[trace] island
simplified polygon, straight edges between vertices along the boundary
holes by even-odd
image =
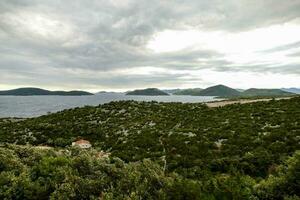
[[[280,89],[287,92],[291,92],[296,94],[300,94],[300,88],[282,88]]]
[[[195,96],[199,96],[200,91],[204,90],[201,88],[190,88],[188,89],[181,89],[173,93],[173,95],[188,95]]]
[[[174,93],[174,95],[183,95],[200,96],[219,96],[217,97],[226,96],[238,96],[242,93],[237,90],[224,85],[214,85],[216,86],[209,87],[205,89],[199,88],[182,89]]]
[[[8,90],[4,91],[0,91],[0,95],[13,96],[25,96],[48,95],[67,96],[79,96],[94,95],[94,94],[84,91],[51,91],[43,89],[37,88],[20,88],[16,89]]]
[[[293,93],[284,91],[280,89],[262,89],[252,88],[247,90],[246,90],[240,94],[242,95],[240,96],[247,97],[264,96],[290,96],[295,94]]]
[[[251,88],[246,90],[230,88],[230,87],[223,85],[217,85],[215,86],[209,87],[205,89],[198,88],[182,89],[175,92],[174,95],[181,95],[202,96],[214,96],[224,98],[241,98],[272,97],[276,97],[293,96],[297,92],[285,91],[282,89],[263,89]]]
[[[168,96],[169,94],[163,91],[156,88],[148,88],[146,89],[137,90],[131,91],[126,93],[126,95],[136,95],[151,96]]]

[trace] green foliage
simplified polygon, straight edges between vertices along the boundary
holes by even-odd
[[[257,192],[261,199],[278,199],[282,198],[289,199],[296,199],[300,197],[300,151],[297,151],[294,155],[287,160],[286,160],[285,164],[282,165],[278,167],[276,174],[272,175],[270,175],[267,179],[263,181],[258,185],[256,187]]]
[[[161,196],[165,196],[163,189],[165,185],[172,184],[172,177],[166,177],[161,167],[149,160],[127,164],[117,158],[107,159],[99,159],[96,155],[97,151],[83,151],[76,149],[62,150],[58,151],[54,150],[41,150],[11,145],[5,148],[0,148],[2,155],[8,157],[4,162],[11,163],[17,163],[23,167],[21,168],[15,164],[11,167],[2,168],[0,172],[0,199],[50,199],[88,199],[96,199],[101,196],[105,199],[110,196],[114,199],[131,199],[135,197],[141,197],[145,199],[157,199]],[[28,162],[28,158],[19,157],[19,152],[23,152],[27,154],[35,150],[40,153],[30,155],[35,162]],[[18,173],[15,173],[15,169],[18,169]],[[35,156],[41,154],[42,156]]]

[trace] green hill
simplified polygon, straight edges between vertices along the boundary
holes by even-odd
[[[299,196],[300,146],[299,140],[300,132],[300,116],[299,112],[300,96],[291,99],[247,104],[235,104],[217,108],[210,108],[200,103],[168,103],[125,101],[113,102],[95,107],[89,106],[62,111],[54,114],[18,121],[7,119],[0,119],[0,180],[1,186],[0,199],[31,199],[38,196],[38,199],[72,199],[95,199],[100,196],[106,199],[162,199],[291,199],[295,199]],[[81,138],[89,140],[94,147],[89,150],[74,149],[70,147],[72,142]],[[21,146],[26,144],[52,146],[58,149],[42,150]],[[99,158],[99,151],[110,152],[108,160]],[[12,143],[18,146],[10,146],[2,143]]]
[[[218,85],[214,86],[204,89],[198,93],[198,96],[220,96],[218,97],[239,96],[240,94],[240,92],[232,88],[222,85]]]
[[[246,90],[240,94],[242,95],[240,96],[247,97],[264,96],[289,96],[294,95],[294,93],[288,92],[278,89],[260,89],[252,88],[247,90]]]
[[[126,93],[126,95],[137,95],[152,96],[165,96],[169,95],[169,94],[156,88],[148,88],[146,89],[137,90],[131,91]]]
[[[16,89],[3,91],[0,91],[0,95],[17,96],[25,96],[44,95],[51,95],[68,96],[78,96],[89,95],[93,95],[93,94],[88,92],[82,91],[51,91],[38,88],[20,88]]]
[[[192,88],[190,89],[181,89],[173,93],[175,95],[185,95],[198,96],[200,91],[204,90],[200,88]]]

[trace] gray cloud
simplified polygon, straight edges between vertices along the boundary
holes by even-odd
[[[174,70],[189,70],[210,69],[220,71],[229,71],[240,70],[259,71],[268,70],[276,72],[293,73],[300,74],[297,65],[273,67],[262,65],[234,66],[222,53],[204,48],[200,49],[186,49],[175,52],[165,53],[154,53],[146,48],[147,43],[152,39],[155,33],[169,29],[182,30],[190,28],[202,30],[220,30],[230,32],[238,32],[298,20],[300,16],[300,1],[290,0],[282,1],[274,0],[256,1],[242,0],[214,0],[210,1],[194,0],[186,1],[176,0],[172,1],[162,0],[147,1],[143,0],[92,0],[88,1],[80,0],[50,0],[46,1],[32,0],[1,0],[0,5],[0,69],[1,77],[0,84],[29,84],[33,85],[70,84],[76,82],[78,87],[83,85],[87,88],[96,85],[115,88],[140,84],[147,86],[155,84],[179,83],[186,74],[172,75],[168,74],[130,75],[126,77],[122,74],[111,75],[114,71],[118,70],[149,66]],[[85,71],[92,71],[98,75],[103,73],[103,77],[88,77],[81,75]],[[280,47],[268,51],[279,51],[300,46],[298,42],[289,46]]]

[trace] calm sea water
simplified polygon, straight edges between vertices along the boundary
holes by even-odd
[[[50,112],[52,113],[66,109],[77,107],[82,107],[86,105],[97,105],[113,101],[126,100],[148,101],[169,102],[179,102],[188,103],[205,102],[215,100],[214,97],[185,96],[169,95],[171,96],[128,96],[124,94],[114,93],[106,93],[90,96],[0,96],[0,118],[7,117],[34,117],[44,115]]]

